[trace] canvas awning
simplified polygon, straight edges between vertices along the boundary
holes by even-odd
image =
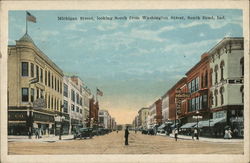
[[[222,122],[224,122],[226,120],[225,117],[220,118],[212,119],[204,121],[199,121],[198,124],[198,128],[206,127],[210,127],[208,126],[212,127],[216,124]],[[196,123],[194,127],[197,127]]]
[[[196,122],[190,122],[192,123],[187,123],[180,127],[180,128],[184,129],[189,128],[191,128],[196,125]]]

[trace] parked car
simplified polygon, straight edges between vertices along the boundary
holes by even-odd
[[[148,135],[155,135],[154,129],[153,128],[149,128],[151,129],[148,129]]]
[[[92,138],[94,135],[92,131],[94,130],[91,128],[79,128],[79,130],[78,128],[74,134],[74,139],[78,138],[82,139],[82,138],[86,139],[87,138]]]
[[[148,130],[144,129],[140,132],[143,134],[148,134]]]

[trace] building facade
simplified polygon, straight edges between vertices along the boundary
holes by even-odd
[[[16,41],[16,45],[8,46],[8,134],[15,135],[23,135],[32,134],[34,130],[39,128],[42,132],[42,134],[55,134],[55,123],[54,118],[59,115],[63,115],[65,119],[70,118],[68,114],[62,112],[63,96],[62,94],[63,74],[62,70],[39,49],[28,34],[26,33],[22,38]]]
[[[138,128],[142,129],[146,129],[147,128],[147,124],[146,119],[147,121],[147,117],[149,114],[149,109],[144,107],[145,108],[141,108],[138,112]]]
[[[169,119],[169,95],[166,93],[161,97],[162,101],[162,122],[167,122]]]
[[[244,103],[244,47],[243,38],[225,38],[216,45],[216,46],[209,51],[210,59],[210,81],[211,85],[210,92],[210,98],[212,117],[213,119],[220,118],[225,118],[225,123],[235,129],[235,127],[238,131],[239,136],[243,136],[243,125]]]

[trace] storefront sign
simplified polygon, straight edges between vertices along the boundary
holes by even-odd
[[[39,98],[33,102],[33,108],[36,109],[44,109],[46,107],[45,100],[41,98]]]
[[[8,120],[11,121],[26,121],[27,119],[27,112],[25,111],[26,112],[22,111],[23,112],[19,111],[9,111],[8,114]]]

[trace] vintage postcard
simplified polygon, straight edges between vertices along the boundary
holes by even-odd
[[[128,2],[120,1],[115,4],[111,1],[75,2],[60,1],[51,2],[23,1],[19,2],[3,1],[1,11],[1,158],[1,162],[187,162],[249,162],[249,25],[249,2],[222,1],[214,3],[200,1],[158,2],[148,1]]]

